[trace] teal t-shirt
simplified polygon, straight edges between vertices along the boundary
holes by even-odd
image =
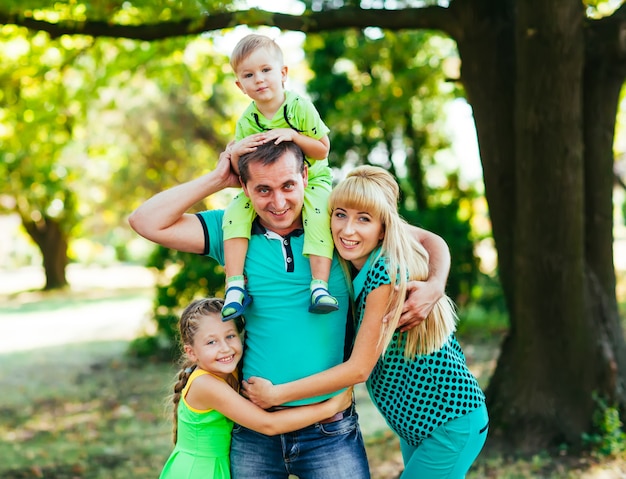
[[[254,300],[245,312],[245,342],[243,364],[243,379],[258,376],[277,384],[293,381],[325,370],[343,362],[349,297],[349,291],[346,279],[336,257],[333,261],[329,281],[329,289],[339,302],[339,310],[328,314],[309,314],[311,272],[308,259],[302,255],[304,237],[303,230],[298,230],[283,238],[275,233],[266,230],[255,220],[245,262],[244,273],[247,279],[247,289]],[[206,237],[206,254],[224,265],[224,257],[222,225],[223,210],[204,211],[197,215],[205,227]],[[296,405],[318,402],[334,394],[292,402],[287,405]]]

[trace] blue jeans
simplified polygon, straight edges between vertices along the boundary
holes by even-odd
[[[235,424],[233,429],[230,455],[232,479],[287,479],[290,473],[302,479],[370,479],[370,474],[364,444],[358,422],[358,417],[353,404],[347,416],[338,421],[327,423],[317,423],[294,432],[273,436],[267,436]]]
[[[434,479],[463,479],[484,446],[487,437],[489,421],[486,405],[482,406],[458,418],[451,420],[435,429],[432,434],[416,447],[410,445],[400,438],[400,444],[405,466],[401,479],[425,478]]]

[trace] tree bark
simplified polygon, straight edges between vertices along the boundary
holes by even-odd
[[[619,89],[625,76],[615,73],[615,56],[604,60],[604,69],[588,60],[584,68],[584,15],[580,3],[570,1],[484,2],[454,2],[452,8],[462,27],[455,37],[462,60],[462,81],[474,112],[484,174],[485,188],[499,260],[499,270],[512,322],[487,392],[493,428],[491,434],[519,450],[534,451],[566,442],[579,445],[583,432],[590,432],[593,409],[592,391],[623,405],[625,347],[617,309],[612,253],[612,183],[606,178],[612,175],[614,125]]]
[[[63,231],[59,223],[50,218],[43,218],[40,222],[35,222],[22,217],[22,222],[27,232],[38,246],[42,254],[46,280],[44,290],[48,290],[59,289],[67,286],[66,271],[66,267],[68,263],[67,250],[68,244],[66,235]]]
[[[613,257],[613,210],[614,160],[613,145],[619,96],[626,77],[626,6],[622,8],[612,16],[598,22],[588,29],[584,75],[583,104],[583,124],[585,179],[584,195],[585,199],[585,240],[586,288],[589,301],[587,313],[593,322],[602,353],[601,360],[597,373],[603,386],[599,389],[607,403],[621,405],[622,409],[626,409],[626,351],[615,292],[616,281]]]

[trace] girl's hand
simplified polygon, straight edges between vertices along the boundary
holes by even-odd
[[[251,377],[247,380],[242,380],[242,394],[256,405],[264,409],[281,404],[281,403],[276,396],[276,387],[268,380],[258,377]]]
[[[327,400],[328,404],[333,406],[333,410],[334,412],[330,415],[334,415],[335,413],[343,411],[347,409],[352,405],[353,399],[353,386],[351,386],[346,390]]]

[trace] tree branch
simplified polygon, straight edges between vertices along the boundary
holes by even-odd
[[[65,34],[72,35],[88,35],[94,37],[109,37],[151,41],[183,36],[190,36],[244,24],[250,26],[275,26],[285,30],[313,33],[338,29],[376,27],[392,30],[413,29],[430,29],[448,32],[454,30],[450,24],[453,18],[445,8],[434,6],[429,7],[392,10],[380,9],[363,9],[356,7],[345,7],[330,11],[308,12],[302,15],[294,15],[270,12],[256,9],[234,12],[212,14],[196,19],[183,19],[179,21],[137,25],[125,25],[113,24],[103,21],[88,21],[81,22],[66,20],[55,23],[7,14],[0,12],[0,24],[11,24],[24,27],[34,31],[46,31],[53,39]]]

